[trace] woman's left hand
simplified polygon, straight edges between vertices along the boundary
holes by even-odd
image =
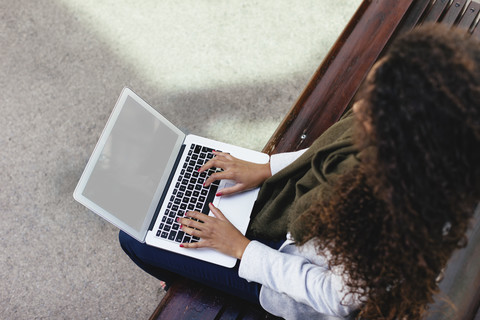
[[[198,248],[207,247],[215,249],[225,254],[241,259],[246,248],[250,241],[249,239],[242,235],[242,233],[232,225],[219,209],[210,203],[209,206],[215,217],[212,217],[196,211],[187,212],[185,216],[187,218],[180,218],[179,221],[182,224],[181,229],[188,234],[201,238],[200,242],[186,243],[179,245],[185,248]],[[193,219],[197,219],[199,221],[191,220]]]

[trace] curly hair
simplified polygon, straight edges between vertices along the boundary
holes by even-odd
[[[428,25],[416,29],[396,39],[367,80],[360,95],[362,105],[357,112],[356,143],[361,153],[361,164],[343,176],[334,187],[334,191],[328,200],[320,200],[311,206],[306,215],[309,222],[309,234],[299,241],[300,245],[314,237],[318,252],[329,251],[332,255],[330,266],[343,266],[348,293],[361,296],[365,304],[357,317],[369,319],[418,319],[423,316],[438,289],[437,278],[454,250],[466,244],[465,233],[480,196],[480,44],[461,30],[447,29],[439,25]],[[365,130],[364,121],[368,121],[371,130]]]

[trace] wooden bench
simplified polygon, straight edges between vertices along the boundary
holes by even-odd
[[[375,61],[379,59],[392,39],[422,23],[436,22],[469,30],[472,35],[480,39],[480,27],[477,28],[480,4],[474,1],[459,0],[364,0],[300,96],[263,150],[270,154],[297,150],[307,147],[323,132],[336,121],[351,104],[354,97],[363,80]],[[427,319],[471,319],[480,320],[480,210],[477,210],[473,227],[469,232],[469,243],[467,247],[456,252],[448,264],[444,278],[440,284],[442,292],[431,307],[434,311]],[[186,279],[182,279],[173,284],[152,315],[150,319],[202,319],[206,320],[235,319],[277,319],[257,306],[198,284]]]

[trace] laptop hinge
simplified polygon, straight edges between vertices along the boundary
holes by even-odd
[[[175,162],[168,179],[167,182],[165,189],[163,191],[162,195],[155,211],[155,213],[148,230],[153,230],[154,225],[156,221],[160,210],[165,198],[170,186],[181,158],[186,147],[187,146],[183,143],[179,151]]]

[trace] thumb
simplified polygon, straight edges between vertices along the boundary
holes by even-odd
[[[220,210],[213,205],[213,203],[209,203],[209,207],[211,211],[214,215],[217,218],[221,220],[227,220],[226,218]]]

